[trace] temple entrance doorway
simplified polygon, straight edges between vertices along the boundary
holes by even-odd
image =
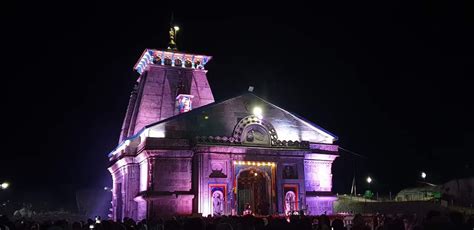
[[[270,209],[271,205],[270,200],[270,184],[271,182],[269,177],[263,172],[254,168],[241,171],[237,179],[237,186],[238,214],[244,214],[245,209],[251,209],[252,214],[259,215],[266,215],[270,214]]]

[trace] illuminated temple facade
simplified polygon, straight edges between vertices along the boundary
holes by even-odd
[[[331,193],[332,183],[331,165],[338,155],[337,137],[324,129],[249,92],[227,99],[215,102],[206,74],[205,64],[210,61],[211,56],[188,54],[170,50],[165,51],[146,49],[134,68],[139,74],[136,86],[131,94],[121,132],[118,146],[109,154],[110,164],[109,168],[113,181],[112,215],[115,220],[129,217],[137,220],[161,216],[184,215],[241,215],[246,208],[256,215],[278,214],[282,215],[294,212],[303,212],[308,215],[331,213],[333,201],[337,198]]]

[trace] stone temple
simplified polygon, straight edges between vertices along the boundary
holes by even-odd
[[[243,215],[244,209],[256,215],[300,213],[311,215],[332,212],[332,205],[336,197],[331,193],[332,183],[331,165],[338,155],[337,137],[324,129],[249,92],[216,102],[207,79],[205,65],[211,60],[210,56],[182,53],[174,49],[162,50],[146,49],[134,67],[139,75],[136,86],[132,91],[122,127],[118,146],[109,154],[110,164],[109,170],[113,180],[112,217],[117,220],[126,217],[138,219],[177,215]]]

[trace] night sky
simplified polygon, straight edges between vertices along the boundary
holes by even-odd
[[[117,144],[130,93],[138,75],[132,68],[145,48],[166,49],[171,11],[175,16],[175,22],[181,29],[177,37],[180,51],[214,56],[207,66],[209,79],[216,101],[239,94],[254,85],[256,94],[323,127],[338,136],[340,146],[366,156],[365,160],[342,151],[333,168],[334,192],[349,193],[355,165],[360,189],[365,186],[364,178],[369,175],[374,179],[373,188],[383,192],[394,192],[419,180],[420,171],[427,171],[429,182],[442,183],[454,178],[473,175],[473,132],[472,69],[474,45],[473,24],[468,15],[468,7],[457,1],[439,3],[415,1],[398,2],[394,1],[321,1],[307,5],[288,2],[282,5],[246,3],[205,4],[200,1],[170,6],[157,2],[148,4],[138,2],[106,4],[77,2],[73,3],[47,3],[41,2],[2,7],[2,100],[3,129],[0,180],[9,180],[15,192],[48,190],[54,194],[81,188],[111,186],[107,155]]]

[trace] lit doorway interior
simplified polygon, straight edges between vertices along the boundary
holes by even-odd
[[[270,194],[271,186],[271,181],[267,174],[255,168],[250,168],[241,171],[237,178],[237,196],[238,214],[242,214],[246,206],[250,206],[250,210],[257,215],[266,215],[270,214],[271,206],[271,198]]]

